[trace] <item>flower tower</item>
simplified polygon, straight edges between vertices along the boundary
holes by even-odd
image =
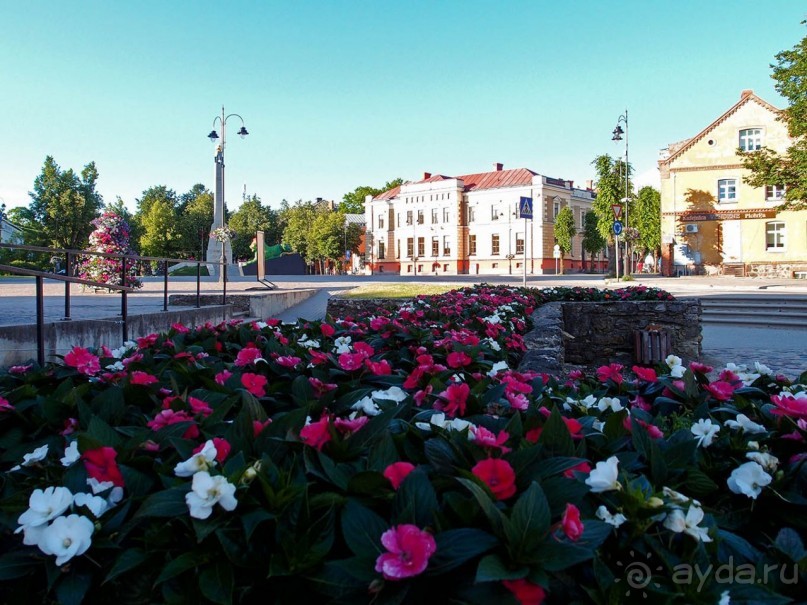
[[[92,222],[95,228],[89,237],[89,250],[96,252],[123,254],[134,254],[130,246],[130,227],[124,218],[114,212],[106,212]],[[99,256],[84,256],[79,263],[79,278],[115,285],[123,285],[136,288],[142,287],[142,283],[136,276],[136,268],[133,263],[127,261],[125,280],[124,284],[122,259]]]

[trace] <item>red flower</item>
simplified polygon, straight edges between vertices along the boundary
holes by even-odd
[[[471,357],[467,353],[463,352],[453,352],[448,354],[447,359],[447,363],[449,367],[455,369],[464,367],[470,365],[472,361]]]
[[[694,361],[689,364],[689,370],[695,373],[707,374],[713,371],[713,367]]]
[[[730,383],[722,381],[717,381],[704,386],[704,389],[708,391],[717,401],[728,401],[732,398],[735,387]]]
[[[572,541],[577,541],[582,535],[584,530],[584,526],[580,518],[580,510],[573,504],[567,503],[562,519],[561,524],[564,534]]]
[[[266,393],[265,388],[268,382],[266,377],[258,374],[250,373],[244,373],[241,377],[241,383],[250,393],[257,397],[263,397]]]
[[[170,409],[164,409],[157,414],[154,419],[148,422],[146,425],[154,431],[158,431],[163,428],[170,425],[183,422],[193,422],[193,420],[186,412],[182,411],[176,412]],[[183,438],[196,438],[199,434],[198,427],[193,423],[185,432]]]
[[[344,353],[339,356],[338,361],[339,365],[343,370],[350,371],[354,371],[362,367],[365,357],[362,353]]]
[[[257,361],[263,360],[260,349],[253,346],[247,346],[239,351],[236,357],[234,364],[239,367],[243,367],[248,365],[257,363]]]
[[[119,468],[115,460],[117,453],[115,449],[111,447],[106,446],[99,448],[86,451],[81,456],[84,462],[85,468],[89,477],[101,482],[111,481],[115,486],[124,487],[124,481]]]
[[[384,477],[389,480],[395,490],[397,490],[408,474],[414,470],[415,466],[408,462],[396,462],[387,466],[383,472]]]
[[[232,376],[232,373],[227,370],[223,370],[215,375],[215,382],[218,384],[223,386],[228,379]]]
[[[800,418],[807,418],[807,397],[797,398],[787,393],[787,395],[771,395],[771,402],[777,407],[771,410],[772,414],[776,415]]]
[[[624,367],[622,364],[612,363],[610,365],[601,367],[597,369],[597,374],[598,380],[603,383],[610,379],[617,384],[622,384],[623,380],[621,373]]]
[[[221,465],[225,461],[231,450],[231,446],[229,442],[222,438],[214,437],[212,440],[216,450],[216,459]],[[205,444],[201,444],[193,450],[193,454],[197,454],[203,450]]]
[[[436,550],[436,543],[432,535],[412,524],[405,524],[393,527],[382,534],[381,542],[388,552],[382,554],[377,558],[375,570],[382,573],[385,579],[395,581],[419,575],[426,569],[430,557]]]
[[[293,356],[281,356],[275,360],[280,366],[293,369],[295,367],[301,362],[301,358]]]
[[[267,421],[262,422],[258,420],[253,420],[252,424],[253,430],[253,437],[257,439],[258,435],[273,421],[270,419],[265,420]]]
[[[137,385],[143,385],[145,386],[157,383],[159,382],[158,378],[146,372],[140,371],[133,371],[130,377],[130,384]]]
[[[392,368],[387,360],[382,360],[378,362],[374,362],[369,359],[365,359],[365,365],[372,374],[377,376],[390,375],[392,372]]]
[[[448,386],[446,390],[438,394],[439,400],[434,403],[434,409],[445,412],[449,417],[461,416],[465,414],[467,399],[470,393],[470,387],[465,383],[455,383]]]
[[[638,378],[647,382],[655,383],[658,379],[657,374],[652,368],[643,368],[639,366],[634,365],[632,369],[634,373]]]
[[[318,422],[308,422],[300,431],[300,438],[308,445],[315,448],[320,452],[324,445],[333,439],[329,429],[330,424],[328,415],[323,415]]]
[[[309,384],[310,384],[314,391],[315,397],[319,398],[328,392],[337,388],[337,384],[329,383],[324,383],[319,379],[312,377],[308,377]]]
[[[513,593],[521,605],[541,605],[546,597],[546,592],[542,587],[525,579],[519,579],[517,580],[504,580],[503,583],[505,587]]]
[[[574,473],[577,472],[584,473],[588,474],[592,470],[590,464],[584,461],[568,469],[563,472],[564,477],[571,479],[575,478],[574,477]]]
[[[499,449],[504,455],[512,450],[504,445],[509,438],[509,433],[503,430],[496,435],[484,427],[477,426],[470,429],[474,437],[474,442],[482,447],[494,449]]]
[[[332,337],[335,332],[335,328],[329,324],[324,323],[320,325],[320,330],[323,335],[327,337]]]
[[[473,474],[487,485],[497,500],[504,500],[516,494],[515,473],[511,465],[506,460],[489,458],[479,462],[471,469]]]
[[[353,344],[353,348],[354,352],[358,353],[367,358],[371,357],[375,352],[373,347],[368,344],[360,341]]]
[[[311,358],[310,363],[314,365],[318,365],[329,362],[328,354],[324,353],[311,349],[309,351]]]
[[[191,410],[195,415],[200,414],[206,417],[213,412],[212,408],[210,407],[208,403],[202,400],[189,396],[188,399],[188,404]]]
[[[88,376],[92,376],[100,371],[100,367],[99,358],[91,353],[85,348],[74,346],[72,349],[64,358],[65,365],[75,368],[80,373]]]
[[[664,438],[663,431],[657,426],[637,418],[634,418],[639,425],[645,429],[650,437],[654,439]],[[628,432],[632,432],[631,416],[626,416],[623,420],[623,426]]]
[[[14,410],[14,406],[7,401],[9,400],[7,400],[1,396],[0,397],[0,411],[12,411]]]
[[[358,431],[369,421],[369,417],[365,416],[361,416],[353,418],[337,418],[334,422],[334,426],[340,433],[349,435]]]

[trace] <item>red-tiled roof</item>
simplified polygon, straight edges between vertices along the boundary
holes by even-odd
[[[455,177],[443,175],[434,175],[417,183],[431,183],[456,178],[463,181],[465,191],[489,189],[527,185],[531,184],[533,178],[537,173],[525,168],[503,170],[472,174]],[[399,186],[380,194],[373,199],[378,200],[388,200],[397,196],[401,191]]]

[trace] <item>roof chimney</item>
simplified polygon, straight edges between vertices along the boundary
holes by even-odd
[[[503,169],[503,164],[501,163],[495,163],[494,166],[495,171],[502,171]]]
[[[748,96],[753,95],[754,93],[752,89],[746,89],[741,92],[740,101]]]
[[[423,180],[428,180],[433,175],[429,172],[424,172],[423,175]]]

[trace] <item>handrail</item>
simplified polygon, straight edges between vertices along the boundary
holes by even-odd
[[[124,258],[138,260],[150,260],[172,262],[180,263],[185,262],[199,264],[206,264],[219,265],[224,264],[219,261],[180,259],[162,257],[142,256],[135,254],[109,253],[87,250],[69,249],[51,248],[36,246],[22,245],[10,243],[0,243],[0,248],[5,248],[48,253],[53,254],[89,255],[93,255],[111,258]]]
[[[135,288],[104,283],[51,273],[32,270],[8,265],[0,264],[0,271],[6,271],[22,275],[33,276],[40,276],[44,278],[53,279],[59,281],[74,283],[120,291],[133,292],[136,290]]]

